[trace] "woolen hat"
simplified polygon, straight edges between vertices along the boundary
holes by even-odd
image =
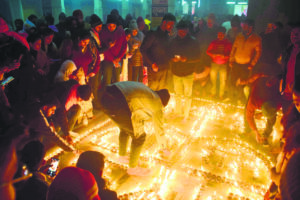
[[[101,19],[95,14],[92,14],[90,17],[90,23],[92,27],[95,27],[99,25],[103,24]]]
[[[176,26],[177,29],[188,29],[190,25],[190,21],[186,20],[180,20]]]
[[[66,195],[67,194],[79,200],[100,200],[100,198],[98,194],[98,187],[94,177],[89,171],[75,167],[66,167],[60,171],[50,186],[48,192],[47,196],[47,200],[63,199],[59,197],[61,197]]]
[[[109,23],[118,24],[118,19],[116,15],[111,15],[111,14],[107,16],[107,19],[106,24],[111,24]]]

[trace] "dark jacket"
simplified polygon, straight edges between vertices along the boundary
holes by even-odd
[[[185,62],[173,62],[171,68],[171,70],[174,75],[182,77],[183,76],[187,76],[192,74],[197,71],[199,71],[199,64],[198,64],[200,56],[200,46],[198,41],[194,38],[189,35],[188,34],[185,38],[181,38],[177,36],[175,39],[170,42],[170,51],[173,58],[176,55],[187,57],[187,61]]]
[[[300,114],[298,110],[297,109],[294,104],[291,104],[286,113],[287,114],[284,114],[281,120],[281,123],[283,127],[283,136],[281,137],[285,138],[286,137],[289,130],[294,124],[300,121]]]
[[[106,186],[105,180],[101,177],[98,176],[94,176],[98,186],[98,193],[101,199],[102,200],[118,200],[117,193],[114,191],[107,189]]]
[[[20,113],[21,113],[23,108],[25,108],[27,104],[34,102],[34,99],[40,95],[41,88],[42,88],[41,84],[37,84],[36,78],[34,72],[33,64],[34,62],[31,55],[29,51],[22,57],[21,64],[19,69],[12,71],[6,74],[6,78],[10,76],[14,77],[14,80],[8,84],[5,88],[5,92],[10,103],[15,112]]]
[[[16,200],[29,200],[27,199],[36,200],[46,200],[48,188],[49,187],[48,183],[43,180],[37,175],[34,175],[37,173],[34,173],[32,177],[26,181],[17,189],[16,194]]]
[[[201,57],[200,65],[203,67],[208,66],[210,66],[211,62],[211,58],[206,54],[206,51],[210,43],[217,38],[218,32],[218,28],[216,25],[211,28],[205,27],[205,28],[201,33],[197,35],[197,39],[200,43]]]
[[[286,79],[288,64],[293,48],[293,46],[290,46],[285,52],[282,56],[282,70],[283,70],[281,78],[283,79],[281,91],[280,91],[282,94],[286,87]],[[295,72],[294,77],[299,76],[300,74],[300,54],[299,52],[296,58],[295,67]]]
[[[149,31],[144,39],[142,44],[140,48],[140,50],[143,56],[144,63],[147,67],[151,67],[153,63],[155,63],[159,66],[159,70],[166,69],[169,67],[170,56],[169,51],[170,51],[169,42],[169,37],[167,32],[166,31],[162,31],[160,27],[155,31]]]
[[[55,84],[52,90],[52,91],[57,98],[60,104],[61,105],[57,108],[55,113],[53,117],[52,117],[54,122],[60,126],[62,131],[64,134],[65,135],[69,135],[69,128],[68,123],[65,106],[68,98],[69,93],[72,87],[79,83],[75,80],[71,79],[69,81],[61,82]]]
[[[265,33],[261,34],[262,42],[262,53],[259,62],[274,64],[277,64],[277,60],[279,57],[283,49],[283,46],[280,41],[280,36],[279,32],[275,30],[276,31],[267,34]]]
[[[63,107],[66,103],[68,96],[69,92],[74,85],[78,84],[77,80],[71,79],[70,80],[62,82],[59,82],[54,85],[53,91],[54,91],[56,96]]]
[[[251,85],[251,89],[249,97],[246,108],[246,118],[248,123],[252,130],[256,130],[256,124],[254,118],[255,111],[258,109],[261,109],[262,105],[267,102],[271,103],[274,105],[276,105],[277,111],[281,108],[282,104],[282,98],[278,90],[279,84],[279,82],[278,82],[270,87],[266,85],[269,78],[259,78]]]

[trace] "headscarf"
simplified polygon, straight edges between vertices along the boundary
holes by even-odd
[[[61,82],[68,81],[69,79],[69,77],[77,68],[75,64],[72,60],[68,60],[64,61],[56,75],[54,81],[57,82]]]

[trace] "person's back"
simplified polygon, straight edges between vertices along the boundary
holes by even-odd
[[[268,77],[262,77],[255,81],[251,87],[251,94],[253,94],[253,98],[259,101],[273,101],[276,103],[274,104],[279,104],[281,101],[281,96],[278,90],[279,86],[279,82],[278,81],[274,84],[270,86],[268,85],[267,84],[267,83],[270,78]],[[255,104],[260,104],[258,103],[257,103]]]
[[[29,200],[27,199],[34,200],[46,200],[46,196],[48,188],[48,185],[46,181],[44,181],[36,175],[34,175],[29,179],[27,180],[17,192],[16,200]]]
[[[45,153],[44,146],[41,142],[37,141],[32,141],[28,143],[27,143],[21,152],[21,162],[25,164],[27,167],[30,173],[32,173],[32,177],[26,181],[22,183],[18,187],[16,194],[16,200],[25,200],[29,199],[34,200],[45,200],[48,188],[48,183],[44,180],[47,180],[45,178],[38,170],[44,157]]]
[[[300,185],[299,181],[300,179],[299,175],[300,159],[300,152],[298,148],[297,154],[296,152],[289,161],[285,170],[281,176],[280,185],[281,196],[282,200],[298,200],[300,197]]]
[[[132,110],[132,112],[137,110],[140,109],[145,109],[152,113],[161,112],[162,106],[162,104],[158,95],[148,87],[141,83],[137,82],[134,82],[129,81],[125,82],[122,82],[114,83],[114,87],[115,85],[123,94],[126,99],[130,109]]]
[[[94,176],[98,186],[99,192],[98,190],[99,197],[100,195],[101,200],[118,200],[117,193],[111,190],[110,190],[106,187],[106,183],[105,179],[102,178],[102,175],[104,167],[104,156],[102,153],[94,151],[86,151],[81,154],[78,159],[77,162],[76,166],[82,169],[84,169],[90,171]]]
[[[78,84],[77,80],[71,79],[70,80],[62,82],[58,82],[52,86],[54,92],[57,97],[62,104],[63,106],[66,103],[69,92],[74,85]]]
[[[47,200],[84,200],[88,199],[91,200],[101,200],[98,194],[98,187],[94,177],[89,171],[75,167],[66,167],[59,172],[50,186],[47,195]]]

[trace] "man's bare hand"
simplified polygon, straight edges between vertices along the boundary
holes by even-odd
[[[117,41],[112,41],[114,42],[109,42],[109,48],[111,48],[115,46],[116,42]]]
[[[179,58],[175,56],[176,57],[172,58],[172,61],[175,62],[179,62],[180,59]]]
[[[254,66],[250,64],[249,66],[248,64],[248,70],[252,70]]]
[[[264,142],[265,138],[261,136],[259,132],[257,131],[255,131],[256,137],[256,141],[260,144],[262,144]]]
[[[92,72],[88,74],[86,78],[88,79],[88,78],[96,76],[94,75],[96,74]]]
[[[153,63],[152,66],[152,70],[155,72],[157,72],[159,68],[158,67],[156,63]]]

